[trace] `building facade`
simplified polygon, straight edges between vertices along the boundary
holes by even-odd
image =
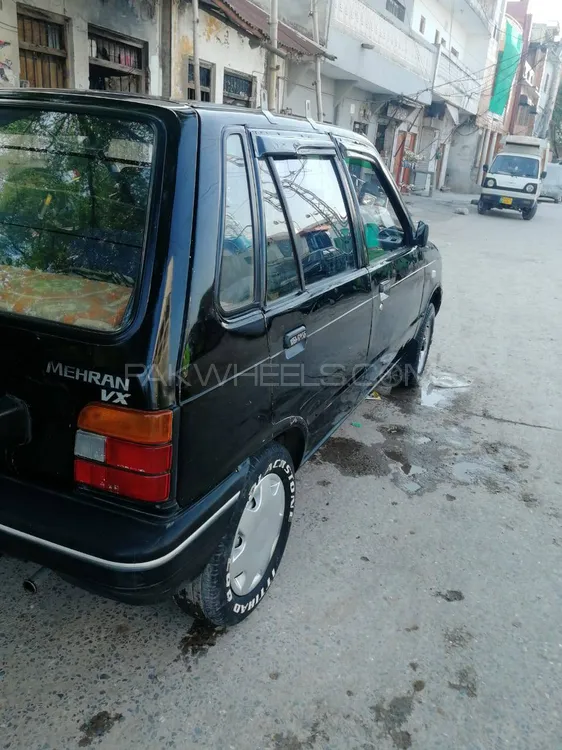
[[[562,66],[562,46],[559,41],[560,33],[560,24],[549,25],[545,24],[533,24],[531,35],[531,47],[536,49],[537,62],[536,66],[537,84],[537,93],[536,114],[534,119],[533,132],[534,137],[549,138],[550,125],[559,89]]]
[[[72,4],[59,0],[31,0],[25,3],[18,3],[13,0],[2,0],[0,16],[0,86],[26,86],[50,88],[102,89],[137,92],[158,95],[162,93],[162,6],[151,0],[118,0],[110,4],[100,0],[73,0]]]
[[[447,183],[451,190],[466,193],[477,192],[483,178],[483,167],[491,162],[501,145],[502,139],[509,131],[515,94],[523,52],[524,30],[519,22],[506,14],[506,0],[498,0],[493,13],[494,32],[490,37],[486,59],[486,65],[479,97],[478,112],[474,122],[464,124],[455,133],[451,143],[451,154],[447,179]]]
[[[279,0],[278,53],[273,52],[269,34],[270,0],[199,0],[198,24],[190,0],[25,0],[0,0],[0,85],[112,90],[195,99],[194,40],[197,34],[201,100],[245,107],[259,107],[274,69],[275,91],[270,106],[284,113],[314,117],[366,135],[379,150],[399,185],[426,193],[445,187],[462,192],[474,191],[481,182],[484,164],[492,159],[506,133],[547,134],[560,81],[561,58],[557,26],[532,25],[527,0]]]

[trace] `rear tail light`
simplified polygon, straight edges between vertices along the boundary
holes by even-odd
[[[81,484],[132,499],[148,502],[164,502],[169,498],[172,457],[172,415],[171,411],[148,412],[102,405],[89,405],[80,412],[75,443],[75,481]]]

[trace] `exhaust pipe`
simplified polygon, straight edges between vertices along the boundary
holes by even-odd
[[[38,586],[39,582],[43,580],[50,574],[51,570],[46,567],[41,567],[31,576],[23,581],[23,587],[25,591],[31,594],[36,594],[38,591]]]

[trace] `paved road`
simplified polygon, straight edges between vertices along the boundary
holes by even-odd
[[[268,598],[244,625],[218,635],[201,629],[190,632],[190,621],[171,605],[135,609],[95,598],[51,577],[33,599],[22,594],[21,581],[31,566],[5,559],[0,563],[0,744],[13,750],[65,749],[88,746],[109,749],[199,748],[225,750],[396,750],[551,750],[562,747],[562,505],[561,500],[562,407],[560,327],[562,318],[562,206],[544,205],[532,223],[506,214],[486,217],[453,215],[453,207],[415,198],[412,210],[432,220],[432,238],[440,244],[444,258],[446,293],[430,363],[430,377],[450,373],[472,384],[464,389],[425,389],[414,397],[396,394],[365,403],[301,474],[298,513],[281,572]]]

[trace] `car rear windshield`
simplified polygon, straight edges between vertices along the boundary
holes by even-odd
[[[145,122],[74,112],[0,107],[0,312],[14,313],[102,331],[114,331],[123,327],[129,318],[135,290],[141,271],[153,163],[155,134],[153,127]]]
[[[494,161],[490,172],[494,174],[505,175],[528,178],[537,179],[539,174],[539,160],[534,158],[521,156],[503,154],[505,155],[498,155]]]

